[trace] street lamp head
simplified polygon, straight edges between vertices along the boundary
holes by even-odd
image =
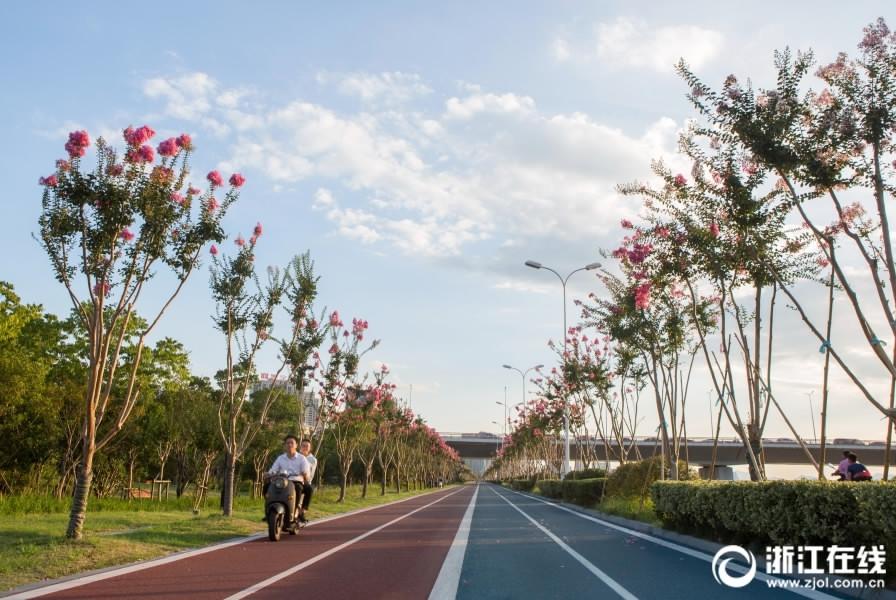
[[[497,401],[496,400],[496,404],[499,405],[503,406],[504,404],[503,402]]]
[[[504,363],[503,368],[508,369],[512,369],[513,367],[511,365],[505,364]]]
[[[540,263],[536,261],[531,260],[527,260],[524,264],[529,267],[537,269],[541,269],[543,265]]]
[[[601,267],[603,265],[599,262],[593,262],[585,266],[586,271],[587,270],[593,270]]]
[[[539,364],[535,366],[534,369],[540,369],[544,367],[544,365],[543,364]]]

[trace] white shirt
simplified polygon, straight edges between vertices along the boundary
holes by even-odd
[[[288,479],[293,481],[297,481],[301,480],[300,475],[304,474],[310,481],[312,471],[310,464],[303,455],[297,452],[293,457],[289,457],[286,453],[281,454],[275,461],[268,474],[276,474],[284,471],[289,474]]]
[[[316,470],[317,460],[315,456],[309,453],[309,455],[305,456],[306,460],[310,466],[310,471],[309,482],[314,476]]]

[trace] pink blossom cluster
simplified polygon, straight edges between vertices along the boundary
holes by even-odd
[[[217,187],[223,185],[223,178],[218,170],[213,170],[208,173],[206,177],[207,179],[213,187]]]
[[[65,148],[71,159],[82,157],[85,155],[87,146],[88,147],[90,143],[89,134],[83,130],[70,132],[67,143],[65,144]]]
[[[120,232],[119,236],[125,243],[132,241],[135,236],[133,232],[131,232],[129,228],[125,228]]]
[[[144,125],[136,129],[130,126],[124,130],[123,135],[126,142],[131,148],[136,148],[147,143],[156,133],[153,129],[146,125]]]
[[[650,299],[650,295],[652,284],[648,281],[637,286],[634,293],[635,304],[635,308],[639,310],[644,310],[649,307]]]
[[[155,157],[155,150],[149,144],[145,144],[139,147],[134,147],[128,150],[125,155],[125,161],[132,163],[149,163],[154,161]]]
[[[46,177],[39,177],[39,185],[50,187],[56,187],[58,184],[58,178],[54,175],[50,175]]]
[[[329,318],[329,325],[334,328],[343,326],[343,323],[340,318],[338,311],[334,310],[331,314]]]
[[[175,156],[179,151],[179,147],[175,138],[168,138],[160,143],[157,148],[159,155],[164,157],[168,157]]]
[[[245,184],[245,177],[238,173],[233,173],[229,179],[229,183],[234,187],[238,188]]]
[[[352,335],[359,341],[363,340],[364,331],[367,330],[369,326],[367,321],[363,319],[353,318],[352,321]]]

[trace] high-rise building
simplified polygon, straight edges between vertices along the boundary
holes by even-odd
[[[271,389],[273,387],[281,389],[283,394],[297,398],[299,392],[293,382],[282,378],[278,379],[269,373],[261,373],[257,382],[253,383],[250,387],[250,396],[258,391]],[[305,389],[302,394],[303,396],[303,412],[302,435],[311,432],[318,425],[317,396],[313,391]]]

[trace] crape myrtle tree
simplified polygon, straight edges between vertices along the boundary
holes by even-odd
[[[775,61],[778,74],[774,88],[755,90],[731,74],[718,92],[708,87],[682,61],[677,68],[692,89],[689,96],[708,128],[727,141],[740,145],[753,161],[778,180],[793,209],[830,264],[834,280],[843,291],[867,349],[892,379],[896,381],[896,361],[884,344],[896,338],[896,269],[887,203],[896,193],[893,139],[896,116],[896,37],[881,18],[865,28],[856,59],[840,53],[835,61],[816,70],[819,88],[806,91],[806,76],[813,64],[813,53],[776,52]],[[815,322],[803,305],[804,299],[788,282],[778,282],[780,288],[826,351],[874,407],[887,417],[887,443],[891,440],[894,413],[892,387],[889,401],[879,398],[856,373],[858,362],[866,359],[831,342],[823,326]],[[871,293],[860,293],[859,283],[871,279]]]
[[[214,197],[215,185],[205,192],[188,185],[188,160],[193,144],[187,134],[161,141],[157,149],[148,144],[155,132],[146,125],[137,129],[129,127],[123,132],[127,150],[121,157],[101,138],[96,141],[96,165],[91,171],[82,161],[91,143],[87,131],[72,131],[65,146],[69,157],[57,160],[55,172],[40,179],[43,193],[39,240],[50,260],[56,278],[63,285],[84,328],[88,331],[87,374],[84,391],[84,417],[80,435],[80,457],[67,534],[71,538],[81,538],[93,476],[95,454],[112,441],[127,421],[139,397],[136,378],[146,337],[153,331],[198,264],[200,252],[205,244],[223,239],[220,221],[226,209],[238,197],[235,185],[219,200]],[[135,356],[128,366],[127,384],[121,393],[114,388],[127,324],[139,305],[146,286],[161,265],[173,275],[171,288],[160,305],[144,312],[149,315],[137,338]],[[109,308],[111,319],[103,318]],[[161,289],[164,279],[156,278]]]
[[[640,363],[653,391],[664,458],[669,460],[671,478],[678,479],[677,467],[682,451],[682,442],[686,438],[685,411],[691,373],[697,348],[691,328],[694,311],[687,294],[663,273],[659,262],[650,258],[656,255],[654,246],[635,230],[612,255],[619,259],[621,276],[606,274],[601,276],[609,292],[608,298],[592,297],[592,301],[583,305],[583,315],[587,323],[608,334],[621,345],[632,351],[632,358]],[[705,306],[700,306],[695,313],[706,322]],[[634,227],[627,221],[622,224],[626,229]]]
[[[218,414],[219,433],[224,447],[224,477],[221,500],[224,516],[231,516],[237,464],[267,419],[268,410],[279,394],[279,389],[273,385],[267,390],[259,411],[244,410],[250,398],[250,387],[257,379],[255,370],[257,354],[269,338],[275,310],[283,301],[286,279],[277,268],[268,267],[266,281],[262,284],[255,272],[255,248],[262,233],[261,225],[257,224],[248,242],[240,234],[234,241],[238,249],[235,256],[220,255],[217,246],[212,245],[211,291],[216,304],[215,325],[225,336],[226,366],[220,376],[221,387]]]
[[[667,292],[690,305],[692,314],[686,326],[696,337],[718,399],[720,416],[723,412],[746,446],[752,479],[763,479],[761,441],[770,406],[774,401],[771,390],[774,311],[779,283],[790,283],[800,276],[818,273],[813,254],[804,250],[810,241],[805,233],[788,231],[783,223],[790,207],[779,187],[761,191],[764,180],[764,170],[714,131],[693,126],[681,136],[681,150],[692,162],[691,179],[680,173],[674,176],[662,163],[654,163],[654,171],[666,184],[658,189],[639,183],[621,187],[622,192],[644,198],[646,226],[636,226],[624,219],[623,226],[633,232],[614,253],[623,263],[644,264],[635,275],[652,273],[668,287]],[[707,342],[716,325],[721,339],[717,352]],[[709,322],[698,313],[708,308],[707,301],[714,306],[715,316]],[[640,291],[655,289],[652,280],[640,283]],[[743,371],[735,369],[742,361]],[[736,372],[744,373],[742,381]]]
[[[368,325],[365,319],[353,318],[350,330],[346,327],[337,310],[333,310],[328,319],[327,330],[331,343],[325,364],[319,352],[313,352],[311,377],[317,386],[317,421],[311,435],[313,448],[318,450],[318,471],[322,472],[326,460],[321,456],[325,453],[324,437],[328,435],[341,470],[345,467],[339,502],[344,498],[344,491],[349,468],[357,447],[355,436],[356,424],[352,418],[338,419],[339,415],[346,407],[349,400],[356,398],[363,381],[359,381],[358,367],[361,358],[380,343],[375,339],[365,348],[361,347]]]

